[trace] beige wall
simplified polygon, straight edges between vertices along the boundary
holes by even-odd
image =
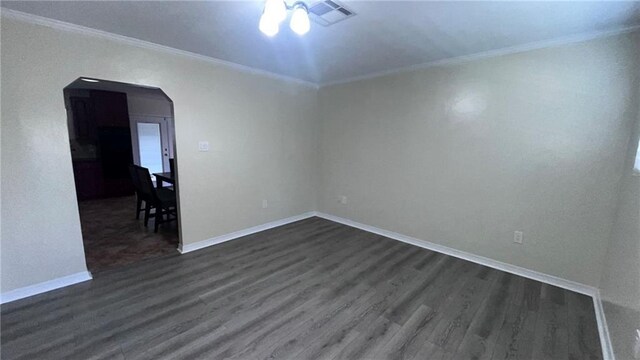
[[[618,191],[638,96],[633,90],[638,84],[636,38],[624,36],[382,77],[317,90],[303,85],[240,72],[207,62],[2,18],[2,192],[1,292],[86,270],[72,174],[62,87],[82,76],[161,87],[174,101],[182,220],[182,241],[187,244],[312,210],[318,210],[589,285],[598,286],[616,211]],[[513,230],[525,231],[525,245],[512,244]],[[210,152],[197,152],[197,141],[210,141]],[[340,195],[348,196],[348,204],[337,202]],[[268,209],[261,209],[261,199],[269,200]]]
[[[633,163],[630,163],[623,180],[619,203],[612,233],[612,238],[606,259],[606,265],[601,284],[604,299],[640,311],[640,176],[631,176]],[[631,146],[635,149],[637,141]]]
[[[634,161],[637,153],[638,139],[640,132],[640,104],[639,104],[636,130],[629,142],[624,172],[612,231],[611,240],[605,262],[604,271],[600,285],[604,309],[616,356],[619,359],[633,359],[632,351],[636,329],[640,329],[640,176],[633,174]],[[638,92],[640,97],[640,86]]]
[[[316,89],[303,85],[241,72],[219,65],[178,55],[126,45],[106,39],[53,29],[2,17],[2,122],[1,157],[2,186],[1,293],[86,270],[74,186],[62,88],[82,76],[160,87],[174,100],[183,243],[191,243],[312,210],[315,206],[314,182]],[[197,144],[202,139],[210,142],[210,152],[198,152]],[[270,201],[267,209],[261,209],[262,198]]]
[[[633,87],[638,85],[637,59],[632,51],[639,38],[626,35],[454,65],[438,67],[322,88],[319,94],[321,117],[321,165],[319,210],[363,223],[589,285],[598,286],[616,206],[618,189],[637,101]],[[514,230],[524,230],[524,245],[513,244]],[[338,198],[344,195],[348,200],[346,205],[339,203]]]

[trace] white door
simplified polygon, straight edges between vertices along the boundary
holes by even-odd
[[[170,172],[169,159],[173,157],[173,148],[171,142],[170,126],[169,126],[171,118],[148,116],[131,116],[131,129],[134,152],[134,163],[141,166],[149,169],[150,173]]]

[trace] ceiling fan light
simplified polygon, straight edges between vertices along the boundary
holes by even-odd
[[[278,23],[280,23],[286,19],[287,15],[287,7],[284,0],[266,0],[264,10],[264,14],[265,14],[273,19]]]
[[[259,30],[267,36],[271,37],[277,34],[279,30],[279,23],[272,17],[265,13],[263,13],[260,19],[259,24]]]
[[[299,35],[303,35],[307,33],[310,29],[310,21],[307,8],[303,4],[299,3],[294,5],[294,9],[292,14],[290,23],[290,27],[293,31]]]

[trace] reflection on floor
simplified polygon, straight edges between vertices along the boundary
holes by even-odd
[[[176,222],[161,224],[158,234],[153,232],[153,219],[149,220],[149,225],[145,229],[142,218],[143,213],[140,220],[135,220],[135,197],[122,197],[79,202],[79,206],[84,245],[88,268],[93,274],[150,258],[171,254],[177,255],[178,235]]]

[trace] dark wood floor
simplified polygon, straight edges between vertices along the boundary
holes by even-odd
[[[319,359],[600,359],[601,352],[592,302],[589,297],[402,243],[318,218],[312,218],[184,255],[155,259],[104,273],[93,281],[4,305],[1,310],[1,344],[3,359]]]
[[[87,266],[94,276],[98,276],[102,271],[115,268],[134,263],[147,259],[172,254],[178,256],[177,248],[178,244],[177,222],[173,222],[162,224],[158,232],[154,233],[154,220],[150,219],[148,227],[144,226],[142,219],[136,220],[135,216],[136,202],[135,196],[122,197],[85,201],[79,202],[79,208]]]

